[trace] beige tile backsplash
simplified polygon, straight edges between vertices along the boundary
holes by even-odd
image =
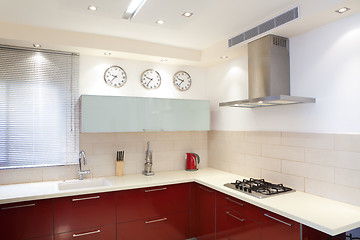
[[[298,190],[360,206],[360,135],[350,134],[293,133],[289,132],[252,132],[230,131],[211,131],[208,135],[208,155],[209,167],[211,167],[249,177],[260,177],[273,182],[282,183]]]
[[[238,174],[247,177],[264,178],[270,181],[287,185],[298,190],[353,204],[360,206],[360,135],[350,134],[333,134],[274,132],[216,131],[208,132],[157,132],[135,133],[94,133],[80,134],[80,149],[85,150],[87,156],[88,164],[84,169],[91,169],[91,174],[85,178],[94,177],[111,176],[115,175],[115,159],[117,150],[125,150],[124,175],[142,173],[147,141],[150,141],[150,147],[153,152],[153,170],[157,172],[162,171],[181,170],[185,168],[185,161],[184,157],[186,152],[196,152],[201,156],[200,168],[210,167]],[[65,166],[55,167],[1,170],[0,179],[0,184],[9,184],[29,182],[71,179],[77,178],[78,164]]]
[[[124,174],[130,174],[141,173],[144,168],[145,153],[147,145],[147,141],[150,141],[150,149],[153,153],[153,172],[163,171],[180,170],[185,169],[185,152],[194,152],[200,154],[200,168],[207,167],[207,150],[208,146],[207,139],[208,132],[148,132],[144,133],[84,133],[80,134],[80,148],[86,152],[87,164],[83,169],[90,169],[90,175],[84,175],[84,178],[111,176],[115,175],[116,150],[125,150],[124,170]],[[0,184],[12,184],[28,182],[48,181],[57,180],[73,179],[77,178],[78,164],[64,166],[35,168],[0,170]]]

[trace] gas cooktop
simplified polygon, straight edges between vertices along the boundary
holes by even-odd
[[[250,195],[261,199],[280,194],[294,192],[296,191],[292,189],[282,185],[284,184],[275,184],[268,182],[267,182],[263,179],[258,179],[250,178],[249,180],[245,179],[241,180],[237,180],[233,183],[227,183],[223,185],[225,186],[233,189]]]

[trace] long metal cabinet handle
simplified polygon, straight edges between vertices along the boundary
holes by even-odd
[[[32,204],[20,205],[8,207],[4,207],[0,209],[2,210],[13,209],[17,208],[30,207],[37,205],[34,203]]]
[[[94,199],[98,199],[101,197],[99,196],[95,196],[93,197],[79,198],[73,199],[71,200],[75,202],[76,201],[89,200]]]
[[[158,219],[144,222],[147,224],[158,222],[165,221],[168,219],[166,218],[161,218],[163,219]]]
[[[199,188],[206,191],[210,193],[214,192],[212,191],[207,189],[200,186],[199,187]]]
[[[291,224],[276,218],[268,214],[264,214],[264,216],[265,216],[279,222],[291,227],[293,225]]]
[[[227,200],[231,202],[235,203],[241,206],[243,206],[245,205],[236,201],[226,197],[226,201]]]
[[[168,189],[165,187],[163,188],[154,189],[144,190],[145,193],[150,192],[159,191]]]
[[[96,230],[96,231],[89,232],[77,234],[73,234],[73,237],[78,237],[87,235],[96,234],[102,232],[100,230]]]
[[[244,219],[238,218],[238,217],[233,215],[229,212],[228,211],[225,213],[232,217],[240,221],[244,222],[246,220]]]

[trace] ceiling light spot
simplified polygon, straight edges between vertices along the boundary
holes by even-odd
[[[33,44],[33,47],[38,48],[42,47],[41,46],[40,44]]]
[[[161,25],[165,23],[165,21],[163,20],[157,20],[156,23]]]
[[[193,13],[189,12],[184,12],[182,15],[182,16],[186,17],[190,17],[194,14]]]
[[[342,8],[341,8],[335,11],[336,12],[340,14],[345,12],[349,10],[350,10],[350,8],[344,7]]]
[[[88,10],[95,11],[97,10],[97,7],[93,5],[89,5],[88,8]]]
[[[104,52],[105,57],[106,56],[110,56],[111,54],[111,52]]]
[[[167,59],[162,59],[159,61],[166,62],[169,60]]]
[[[222,56],[219,58],[223,59],[227,59],[229,57],[227,56]]]

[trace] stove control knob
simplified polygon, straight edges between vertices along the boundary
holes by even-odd
[[[250,189],[247,191],[250,193],[253,191]]]
[[[239,186],[239,189],[242,190],[243,190],[243,186]]]
[[[244,187],[244,191],[247,192],[248,190],[248,188],[246,187]]]

